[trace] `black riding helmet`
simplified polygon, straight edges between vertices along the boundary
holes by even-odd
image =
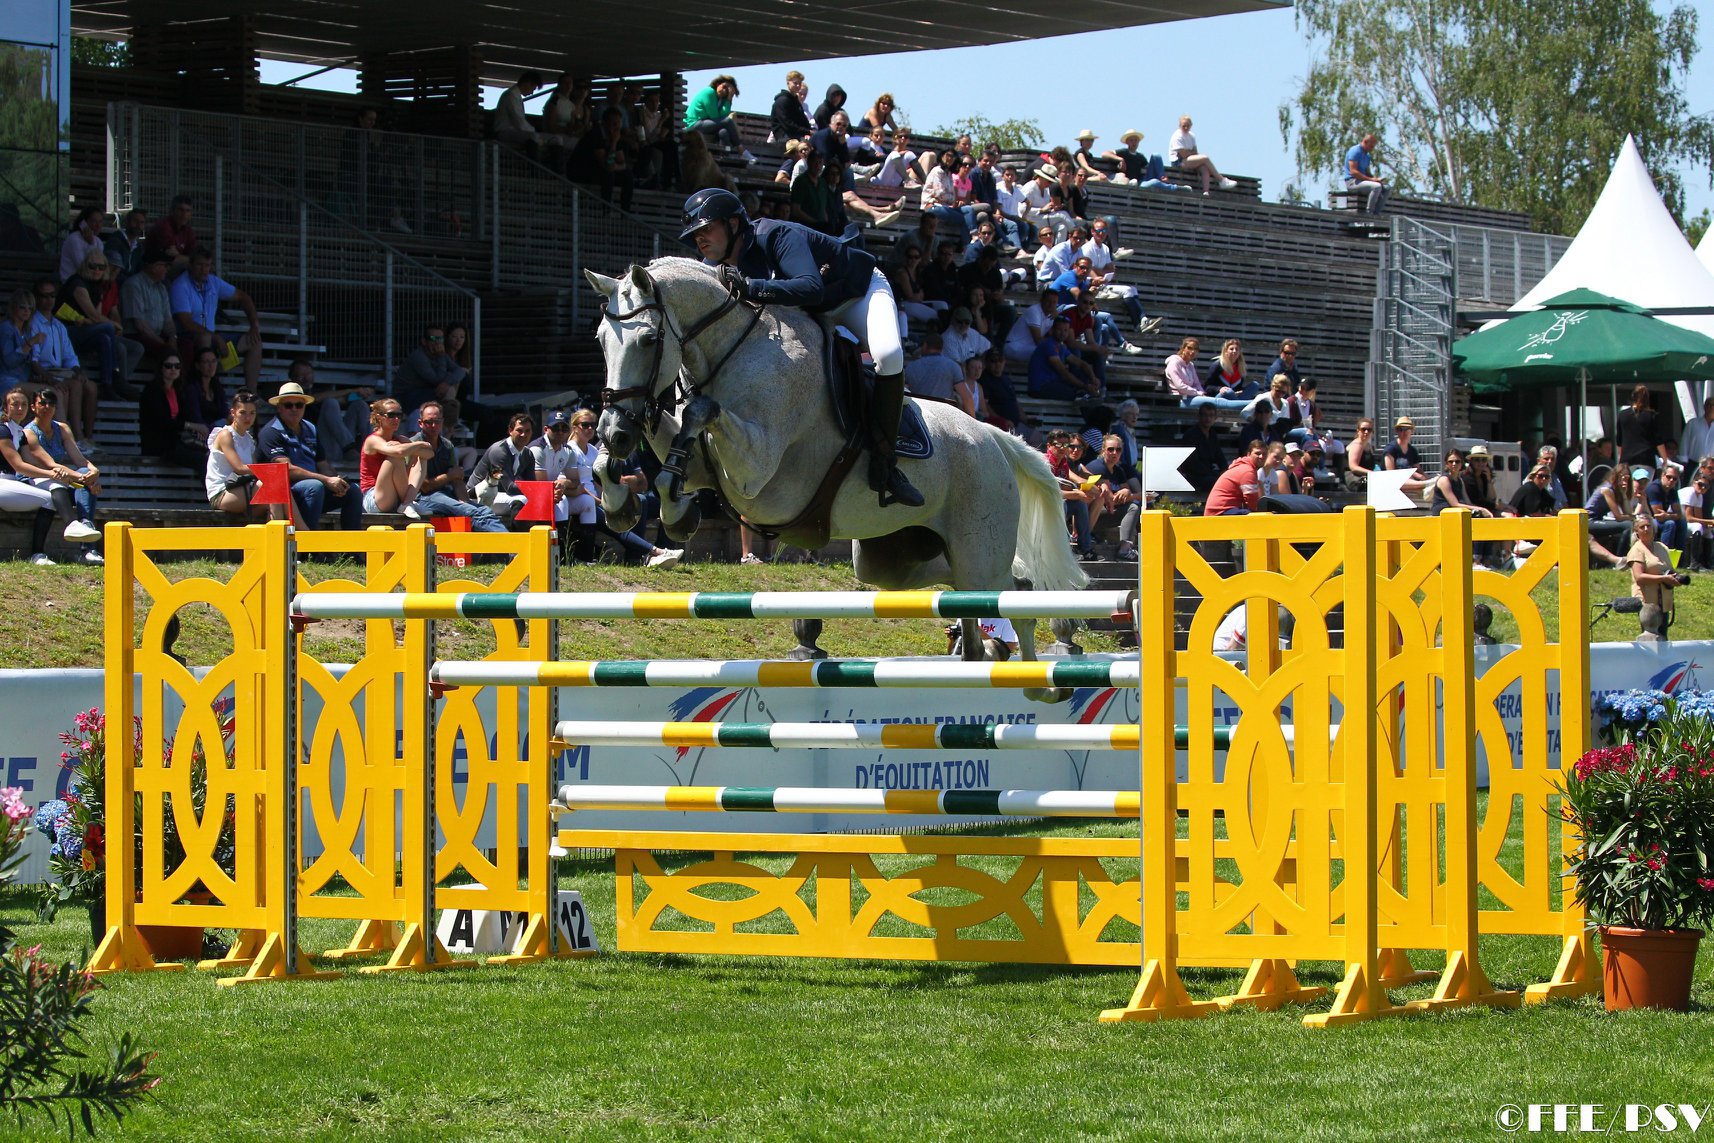
[[[746,210],[737,195],[723,188],[708,188],[695,192],[684,203],[680,240],[686,244],[694,246],[694,235],[704,227],[713,223],[735,218],[747,227],[749,221]]]

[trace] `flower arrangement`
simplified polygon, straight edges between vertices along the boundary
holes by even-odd
[[[1569,870],[1576,880],[1576,894],[1595,924],[1646,930],[1692,929],[1714,918],[1714,691],[1672,696],[1656,691],[1633,691],[1607,697],[1600,705],[1606,746],[1586,752],[1561,779],[1562,814],[1582,838]]]
[[[61,753],[62,766],[74,772],[64,797],[42,804],[33,818],[34,827],[50,840],[49,867],[56,881],[46,888],[41,908],[43,919],[51,921],[59,906],[67,902],[88,903],[104,900],[106,839],[105,781],[107,730],[105,716],[96,708],[76,714],[72,732],[61,732],[60,741],[68,748]]]

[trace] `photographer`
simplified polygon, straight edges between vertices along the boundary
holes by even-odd
[[[1657,539],[1656,521],[1650,515],[1638,514],[1633,523],[1634,540],[1624,560],[1631,568],[1633,597],[1643,600],[1643,608],[1638,619],[1644,635],[1664,639],[1674,610],[1673,593],[1675,587],[1688,585],[1689,574],[1674,571],[1669,549]]]

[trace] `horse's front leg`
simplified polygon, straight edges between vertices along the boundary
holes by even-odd
[[[710,397],[698,394],[685,407],[679,430],[672,440],[655,483],[661,506],[662,525],[670,538],[680,542],[688,540],[700,526],[700,514],[695,495],[683,492],[686,470],[698,439],[703,431],[720,413],[720,406]]]
[[[1020,659],[1026,661],[1036,660],[1035,631],[1035,621],[1031,619],[1019,619],[1013,624],[1018,636]],[[1059,703],[1067,701],[1073,692],[1068,688],[1032,688],[1024,689],[1024,695],[1028,700],[1049,703]],[[1082,653],[1079,648],[1074,653]],[[1061,634],[1056,629],[1056,635]]]
[[[604,447],[597,453],[596,468],[603,475],[600,484],[602,509],[605,515],[607,525],[615,531],[622,533],[632,530],[640,520],[640,502],[635,492],[624,484],[621,478],[618,465]]]

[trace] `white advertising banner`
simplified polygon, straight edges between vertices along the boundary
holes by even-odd
[[[575,746],[557,756],[553,787],[568,783],[922,789],[1010,788],[1014,789],[1135,790],[1138,779],[1136,756],[1112,751],[1066,750],[792,750],[642,746]],[[558,718],[570,720],[719,721],[756,723],[837,721],[1052,725],[1104,725],[1137,721],[1139,699],[1134,689],[1078,688],[1067,704],[1032,703],[1018,690],[984,689],[858,690],[708,688],[564,688]],[[74,714],[101,704],[103,672],[96,670],[0,671],[0,717],[6,740],[0,755],[0,785],[20,787],[26,802],[35,806],[63,793],[68,775],[61,765],[60,732],[71,727]],[[1714,666],[1714,641],[1664,644],[1601,643],[1592,647],[1592,703],[1608,693],[1638,688],[1703,690],[1698,671]],[[742,829],[753,833],[890,829],[956,820],[842,814],[743,814]],[[562,820],[578,828],[724,830],[714,814],[581,811]],[[33,836],[21,881],[46,878],[46,840]],[[1523,734],[1516,688],[1501,696],[1501,715],[1511,735]],[[1512,647],[1477,648],[1478,674]],[[463,743],[454,743],[454,789],[465,785]],[[304,855],[319,852],[311,821],[305,821]],[[1236,719],[1237,709],[1215,707],[1216,719],[1225,725]],[[1557,694],[1550,695],[1550,733],[1557,735]],[[1486,760],[1478,758],[1478,782],[1486,785]],[[318,711],[312,701],[305,718],[312,727]]]

